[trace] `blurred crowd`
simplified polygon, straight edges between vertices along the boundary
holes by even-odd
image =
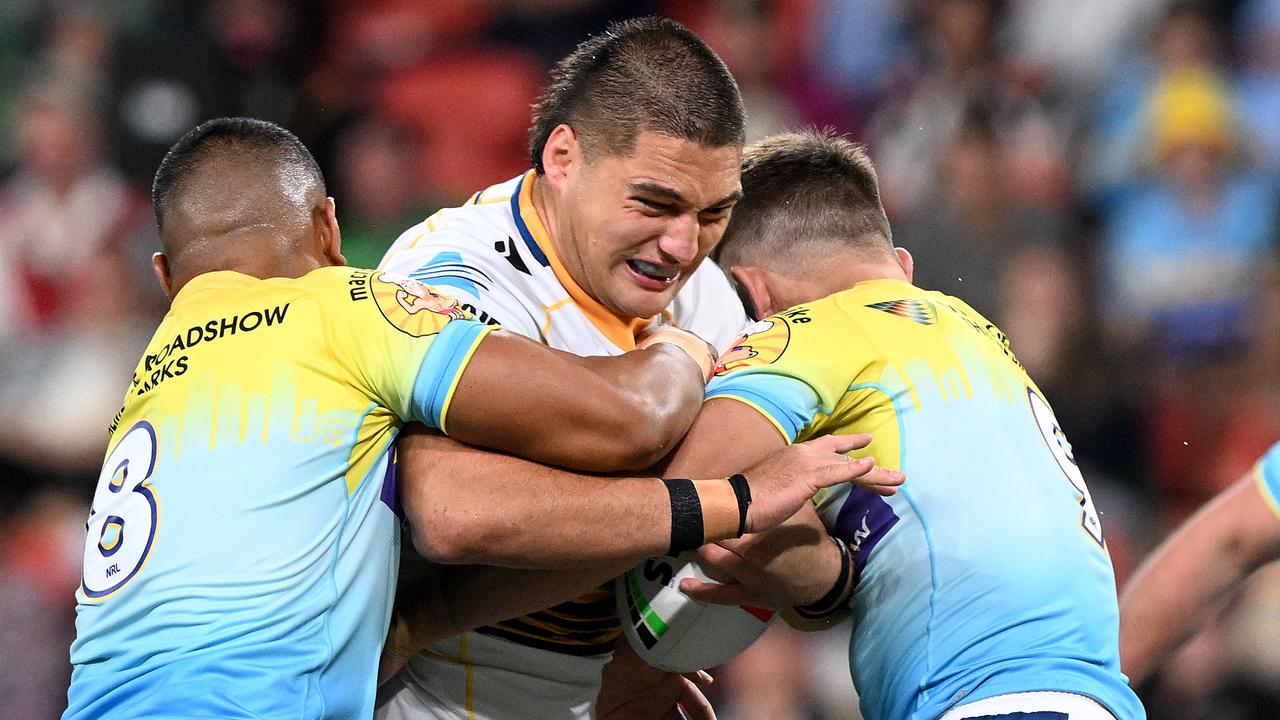
[[[1169,528],[1243,472],[1280,436],[1280,277],[1275,260],[1280,213],[1280,0],[432,0],[8,0],[0,4],[0,720],[56,718],[65,701],[84,520],[113,416],[137,358],[167,304],[148,268],[158,242],[149,205],[150,179],[167,146],[202,119],[246,114],[285,124],[314,149],[336,198],[350,264],[372,266],[399,233],[431,212],[525,169],[528,110],[552,62],[612,20],[652,12],[677,18],[708,40],[738,78],[749,114],[749,140],[799,125],[831,126],[865,143],[878,165],[896,242],[915,253],[918,284],[958,295],[1001,326],[1055,408],[1103,513],[1120,582]],[[1265,572],[1225,616],[1142,692],[1153,719],[1275,719],[1280,707],[1280,576]],[[727,720],[856,718],[844,657],[847,632],[803,637],[779,629],[722,672],[712,694]]]

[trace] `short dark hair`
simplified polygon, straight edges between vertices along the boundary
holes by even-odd
[[[715,258],[726,268],[745,263],[743,259],[761,257],[760,250],[773,257],[789,257],[788,248],[799,243],[834,242],[864,254],[893,251],[891,231],[881,200],[875,168],[862,147],[828,130],[780,134],[752,144],[744,150],[741,180],[744,195],[734,209],[722,240],[715,250]]]
[[[663,18],[645,17],[612,24],[602,33],[587,39],[553,68],[550,82],[535,107],[530,134],[530,162],[539,174],[543,173],[542,152],[553,129],[564,123],[573,128],[590,159],[603,152],[614,155],[629,155],[642,129],[712,147],[743,144],[745,136],[745,114],[737,84],[721,59],[697,36],[678,22]]]
[[[152,186],[152,198],[157,227],[163,232],[164,219],[171,202],[190,173],[212,157],[241,154],[275,165],[290,165],[305,174],[305,178],[316,183],[323,193],[325,185],[323,174],[311,153],[296,136],[279,125],[263,120],[240,117],[225,117],[206,121],[187,133],[170,148],[158,167]]]

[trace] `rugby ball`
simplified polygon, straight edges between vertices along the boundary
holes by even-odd
[[[629,571],[615,581],[615,592],[618,611],[627,639],[639,657],[651,665],[668,671],[685,673],[715,667],[733,658],[750,646],[767,628],[775,613],[764,609],[711,604],[693,599],[679,589],[680,581],[687,577],[712,580],[696,561],[694,553],[685,553],[673,558],[667,556],[649,559]]]

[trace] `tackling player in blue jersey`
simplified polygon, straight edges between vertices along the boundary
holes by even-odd
[[[905,470],[909,481],[891,498],[852,488],[817,494],[817,511],[836,544],[819,532],[802,532],[812,516],[799,515],[789,528],[703,549],[703,562],[741,581],[724,585],[685,580],[685,590],[709,600],[793,605],[802,620],[844,609],[854,616],[849,662],[867,720],[1051,719],[1058,720],[1141,720],[1145,712],[1119,670],[1115,582],[1099,517],[1051,407],[1017,360],[1001,331],[960,300],[912,286],[912,256],[893,246],[873,167],[860,148],[842,139],[816,133],[772,137],[744,151],[743,195],[722,241],[719,257],[761,319],[723,358],[703,409],[668,470],[675,473],[727,473],[794,441],[833,434],[869,432],[875,437],[868,450],[880,465]]]

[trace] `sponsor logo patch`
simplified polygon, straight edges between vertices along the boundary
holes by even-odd
[[[385,319],[400,331],[415,337],[422,337],[438,333],[453,319],[465,319],[467,315],[456,299],[441,293],[419,281],[388,273],[380,273],[370,278],[370,289],[375,302]]]

